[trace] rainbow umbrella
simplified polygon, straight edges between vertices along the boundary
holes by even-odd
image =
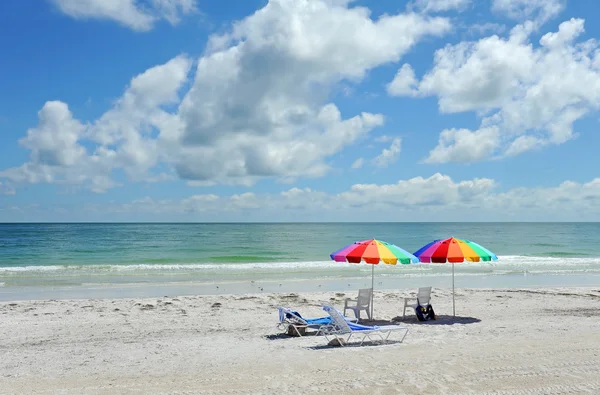
[[[372,290],[374,287],[374,265],[384,262],[386,264],[396,265],[398,263],[405,264],[418,263],[419,259],[405,250],[395,245],[382,241],[374,239],[358,241],[330,254],[331,259],[337,262],[359,263],[363,261],[368,264],[372,264]],[[371,309],[371,317],[373,317],[373,293],[372,292]]]
[[[436,240],[424,246],[413,254],[423,263],[452,263],[452,284],[453,306],[453,314],[455,317],[454,269],[454,263],[471,262],[478,262],[482,261],[487,262],[498,259],[495,254],[478,244],[469,240],[458,239],[451,237],[449,238]]]

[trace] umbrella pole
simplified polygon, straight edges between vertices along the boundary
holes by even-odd
[[[371,312],[370,317],[371,315],[371,320],[373,320],[373,310],[374,292],[374,263],[372,266],[372,283],[371,302]]]
[[[453,315],[455,318],[455,292],[454,271],[454,263],[452,263],[452,287],[453,305]]]

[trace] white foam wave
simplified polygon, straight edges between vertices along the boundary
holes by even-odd
[[[54,271],[65,270],[69,266],[55,266],[51,265],[49,266],[26,266],[4,267],[0,267],[0,273],[3,272],[50,272]]]
[[[71,265],[59,266],[55,265],[45,266],[28,266],[0,267],[0,272],[10,273],[11,272],[45,272],[68,271],[113,271],[118,272],[141,271],[230,271],[247,271],[263,269],[269,270],[286,269],[336,269],[344,266],[344,263],[337,263],[330,261],[313,261],[299,262],[276,262],[254,263],[219,264],[205,263],[197,263],[189,264],[185,263],[177,264],[145,264],[101,265]]]
[[[513,256],[499,256],[497,261],[493,264],[507,266],[505,265],[520,266],[550,266],[554,265],[559,266],[581,266],[600,265],[600,257],[551,257],[529,256],[519,256],[517,255]],[[483,264],[489,264],[488,262]]]
[[[0,275],[4,275],[34,272],[51,274],[60,272],[69,273],[93,273],[156,272],[230,272],[319,271],[334,271],[343,270],[352,267],[362,271],[371,269],[370,265],[362,264],[356,264],[328,261],[297,261],[293,262],[226,263],[185,263],[163,264],[82,265],[72,266],[68,265],[28,266],[0,267]],[[577,272],[600,269],[600,257],[581,258],[541,257],[512,255],[499,257],[498,261],[488,262],[472,262],[457,264],[456,267],[464,273],[469,272],[493,273],[498,274],[528,271],[532,273],[539,272],[549,273],[555,271],[563,272],[570,270]],[[398,270],[408,274],[417,272],[422,273],[430,271],[437,272],[444,272],[451,267],[447,264],[430,264],[391,265],[379,264],[375,269],[381,272],[397,274]]]

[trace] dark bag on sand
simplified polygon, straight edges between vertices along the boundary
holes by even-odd
[[[434,320],[436,320],[436,316],[433,308],[431,304],[428,304],[426,308],[420,305],[416,306],[415,312],[419,321]]]

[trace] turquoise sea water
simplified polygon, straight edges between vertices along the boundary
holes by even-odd
[[[247,284],[237,288],[247,292],[249,287],[273,290],[293,283],[290,289],[307,288],[321,286],[331,289],[352,284],[363,285],[366,278],[370,282],[371,266],[334,263],[329,258],[330,253],[352,242],[373,237],[396,244],[412,253],[430,240],[452,236],[474,240],[497,254],[500,261],[493,263],[462,264],[456,267],[457,285],[467,286],[588,285],[600,283],[600,223],[315,223],[273,224],[145,224],[0,224],[0,298],[18,291],[34,293],[40,290],[65,291],[135,287],[151,284],[170,287],[169,291],[192,287],[199,293],[215,292],[219,284]],[[376,265],[377,281],[380,286],[394,287],[403,281],[411,286],[424,278],[446,284],[446,277],[450,275],[451,265],[430,264],[405,266]]]

